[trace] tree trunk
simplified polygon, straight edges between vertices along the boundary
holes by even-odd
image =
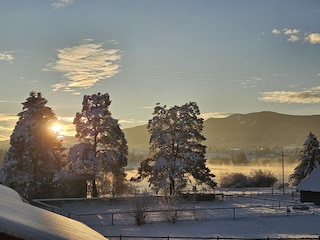
[[[98,190],[97,189],[95,175],[92,180],[92,188],[91,197],[98,197]]]
[[[170,193],[170,197],[172,194],[173,196],[175,192],[175,188],[174,179],[170,179],[170,187],[169,191]]]

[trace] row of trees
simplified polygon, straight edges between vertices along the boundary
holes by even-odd
[[[58,134],[50,129],[57,119],[52,109],[46,106],[47,102],[41,93],[31,92],[23,106],[22,112],[18,113],[19,119],[10,138],[10,146],[4,158],[5,184],[15,189],[26,199],[32,199],[38,197],[50,197],[58,189],[66,189],[66,180],[71,176],[91,181],[92,189],[92,196],[95,197],[102,193],[121,194],[126,190],[127,185],[125,181],[126,174],[124,168],[127,164],[128,154],[127,142],[118,122],[118,120],[113,118],[109,109],[111,103],[109,95],[101,93],[83,96],[82,111],[77,113],[73,123],[76,129],[76,138],[80,141],[69,149],[63,148],[62,139],[58,139]],[[151,187],[157,192],[161,191],[172,195],[186,187],[190,183],[194,181],[198,184],[206,184],[211,187],[215,187],[214,176],[206,166],[205,151],[206,147],[200,143],[206,139],[201,134],[203,127],[203,119],[199,118],[200,112],[196,102],[192,102],[179,106],[175,106],[171,108],[157,104],[154,110],[153,118],[149,120],[148,127],[150,134],[150,149],[149,158],[141,162],[138,172],[138,176],[131,180],[140,181],[147,178]]]
[[[52,109],[46,106],[47,101],[40,93],[32,92],[23,104],[22,112],[18,113],[19,119],[10,138],[10,147],[4,157],[5,184],[17,190],[21,195],[27,199],[38,197],[50,197],[58,189],[68,189],[66,185],[66,179],[80,179],[91,182],[93,197],[106,193],[121,194],[127,190],[125,167],[128,160],[128,149],[127,142],[118,122],[118,120],[113,118],[109,109],[111,102],[109,95],[101,93],[83,96],[82,108],[81,112],[76,113],[73,123],[76,129],[76,138],[80,141],[69,149],[63,148],[62,139],[58,139],[58,133],[50,130],[57,119]],[[131,179],[134,182],[139,182],[145,179],[149,182],[149,186],[157,193],[173,195],[186,188],[188,184],[197,185],[204,184],[212,188],[216,187],[215,176],[206,165],[206,147],[201,143],[206,139],[201,133],[203,129],[203,119],[199,117],[200,112],[196,102],[190,102],[180,106],[169,107],[156,104],[153,114],[153,118],[149,120],[147,128],[150,134],[150,145],[148,157],[141,161],[137,176]],[[289,180],[294,185],[298,184],[318,166],[320,157],[319,143],[314,134],[310,133],[300,153],[300,163],[295,169]]]

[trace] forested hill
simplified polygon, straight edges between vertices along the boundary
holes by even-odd
[[[264,111],[266,112],[261,112],[245,114],[233,114],[226,118],[212,118],[205,121],[204,126],[203,134],[207,139],[205,143],[209,149],[226,148],[269,147],[282,147],[295,145],[296,146],[301,146],[305,141],[309,133],[310,132],[314,133],[320,141],[320,115],[304,116],[300,116],[288,115]],[[147,131],[146,125],[136,127],[123,129],[130,149],[148,149],[149,138],[150,136]]]
[[[205,121],[203,133],[207,140],[204,144],[207,146],[209,151],[215,149],[227,148],[273,147],[297,146],[301,146],[305,141],[310,131],[317,136],[320,141],[320,115],[304,116],[298,116],[281,114],[273,112],[256,112],[258,113],[240,114],[233,114],[226,118],[212,118]],[[129,150],[137,149],[138,150],[147,150],[149,146],[149,140],[150,136],[147,130],[147,125],[123,129],[125,135],[128,142]],[[72,137],[64,137],[65,146],[69,147],[78,142]],[[0,149],[7,149],[9,145],[8,141],[0,142]]]

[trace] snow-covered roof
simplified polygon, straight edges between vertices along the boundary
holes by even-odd
[[[82,223],[36,207],[22,201],[18,193],[6,186],[0,185],[0,233],[4,233],[18,238],[27,239],[40,239],[44,240],[53,239],[88,240],[95,239],[107,240],[101,234],[90,228],[86,225]]]
[[[319,166],[314,170],[297,186],[297,190],[302,191],[307,191],[320,192],[320,166]]]

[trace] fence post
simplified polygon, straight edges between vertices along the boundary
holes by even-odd
[[[235,212],[236,208],[234,206],[233,211],[233,219],[235,219]]]
[[[119,240],[123,239],[122,238],[122,235],[120,233]]]
[[[170,240],[170,238],[171,237],[167,236],[167,240]]]
[[[112,225],[114,225],[114,213],[111,213],[111,216],[112,220],[111,218],[112,222]],[[120,239],[121,239],[121,238],[120,237]]]

